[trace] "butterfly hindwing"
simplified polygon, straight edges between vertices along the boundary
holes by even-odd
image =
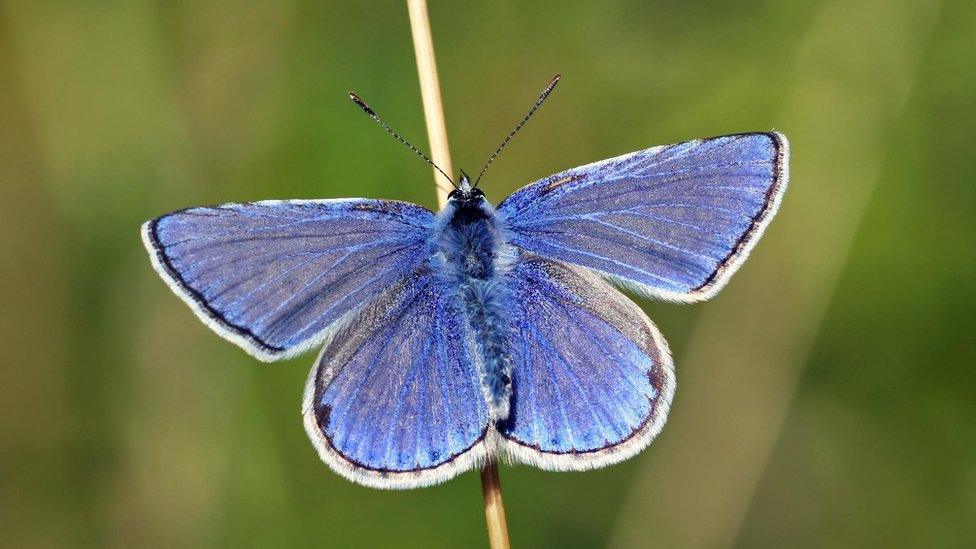
[[[778,207],[788,180],[788,143],[784,135],[774,132],[732,135],[653,148],[565,171],[524,187],[505,200],[497,209],[508,225],[514,245],[543,256],[591,268],[649,296],[680,302],[699,301],[713,296],[726,283],[759,238]]]
[[[511,272],[513,288],[512,334],[513,390],[512,408],[508,420],[498,426],[506,453],[516,461],[552,470],[572,470],[591,469],[622,461],[642,450],[664,426],[675,385],[672,363],[666,342],[640,308],[600,277],[581,268],[523,253]]]
[[[490,418],[477,373],[479,361],[470,330],[461,307],[457,290],[436,273],[424,267],[401,281],[361,310],[322,351],[306,386],[304,412],[306,428],[322,459],[341,475],[366,485],[381,488],[410,488],[442,482],[480,463],[486,457],[485,440]]]
[[[423,259],[435,216],[427,209],[402,202],[362,199],[268,201],[186,209],[162,216],[143,225],[143,239],[157,271],[210,328],[262,360],[276,360],[295,355],[323,341],[338,320],[414,270]]]

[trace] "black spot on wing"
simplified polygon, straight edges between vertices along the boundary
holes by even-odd
[[[329,425],[332,408],[330,405],[324,405],[320,406],[316,405],[315,408],[316,420],[320,430],[325,433]]]

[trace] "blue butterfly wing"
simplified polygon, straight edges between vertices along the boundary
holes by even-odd
[[[479,361],[457,289],[425,266],[369,304],[325,346],[307,382],[303,409],[306,429],[323,460],[340,475],[365,485],[380,488],[412,488],[442,482],[481,463],[486,457],[485,439],[489,424],[489,413],[477,373]]]
[[[529,185],[514,193],[498,207],[499,214],[505,219],[514,245],[533,253],[591,268],[649,296],[680,302],[704,300],[716,294],[744,260],[775,213],[788,183],[788,143],[784,135],[773,132],[734,135],[657,147],[562,172]]]
[[[641,309],[602,278],[585,269],[524,253],[511,272],[513,282],[512,339],[512,405],[509,418],[498,426],[506,454],[514,460],[551,470],[582,470],[605,466],[629,458],[647,446],[664,425],[676,383],[667,343]]]
[[[424,261],[434,217],[430,210],[410,204],[391,201],[353,199],[349,200],[268,201],[186,209],[147,222],[142,228],[143,240],[160,275],[209,327],[261,360],[276,360],[293,356],[325,340],[338,321],[417,268]]]

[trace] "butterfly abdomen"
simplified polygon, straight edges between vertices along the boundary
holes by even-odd
[[[511,359],[507,349],[508,326],[505,313],[509,298],[508,286],[502,281],[506,270],[506,245],[494,213],[484,200],[473,203],[449,205],[443,213],[443,226],[437,242],[438,254],[449,284],[456,286],[480,362],[478,372],[483,394],[490,409],[493,420],[500,421],[508,418],[511,398]]]

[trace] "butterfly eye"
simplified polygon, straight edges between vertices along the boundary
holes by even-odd
[[[459,198],[459,191],[457,190],[452,190],[448,195],[448,199],[451,200]]]
[[[472,197],[481,198],[485,196],[482,190],[477,188],[472,188],[471,193]]]

